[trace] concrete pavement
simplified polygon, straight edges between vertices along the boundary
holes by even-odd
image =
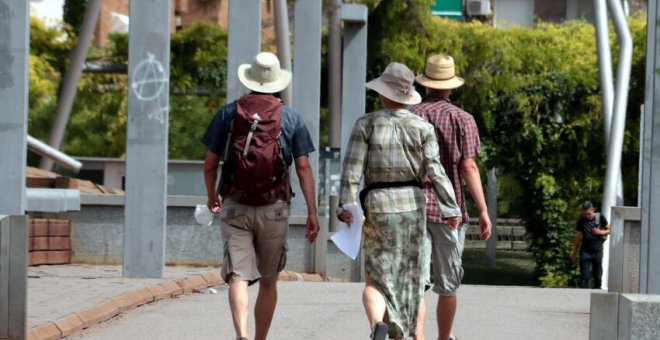
[[[67,265],[30,267],[28,285],[28,328],[42,325],[40,335],[32,331],[33,339],[60,339],[56,329],[43,327],[60,321],[56,326],[63,326],[62,320],[73,319],[77,322],[85,317],[85,311],[96,313],[111,313],[115,316],[83,330],[78,327],[71,330],[69,339],[233,339],[233,329],[227,298],[227,286],[190,279],[219,272],[217,268],[166,267],[164,279],[122,279],[120,266]],[[590,290],[564,289],[550,289],[521,287],[466,286],[462,287],[455,330],[460,339],[588,339]],[[337,282],[312,282],[303,280],[319,280],[318,276],[288,273],[281,276],[285,280],[301,280],[280,282],[279,304],[270,334],[272,339],[367,339],[369,334],[366,318],[361,303],[361,291],[364,284]],[[197,285],[199,293],[177,294],[160,301],[150,302],[154,297],[143,299],[137,292],[144,292],[146,287],[158,287],[177,282],[177,287]],[[438,295],[428,292],[425,297],[430,310],[426,319],[426,337],[433,340],[437,335],[433,311]],[[109,311],[98,306],[123,304],[125,308]],[[119,297],[141,299],[141,303],[127,303]],[[250,288],[251,304],[256,299],[256,286]],[[101,320],[87,315],[87,322]],[[138,307],[134,305],[147,303]]]

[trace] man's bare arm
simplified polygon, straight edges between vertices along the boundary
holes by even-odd
[[[483,191],[479,170],[475,161],[473,158],[462,159],[459,165],[461,176],[465,182],[479,212],[479,222],[481,233],[481,239],[486,240],[490,237],[491,233],[492,224],[489,217],[486,203]]]
[[[315,185],[313,171],[307,155],[306,155],[295,158],[295,165],[300,185],[307,207],[306,239],[311,243],[313,243],[318,235],[319,229],[319,224],[317,214],[317,210],[315,192]]]

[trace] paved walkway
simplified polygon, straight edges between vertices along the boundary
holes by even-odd
[[[588,339],[590,290],[550,289],[518,287],[465,286],[461,290],[455,332],[462,340],[477,339]],[[183,278],[199,278],[200,274],[217,273],[217,268],[166,267],[164,279],[121,279],[121,266],[96,266],[72,265],[31,267],[29,271],[28,310],[29,328],[42,330],[41,334],[54,333],[53,329],[37,325],[53,325],[54,321],[61,320],[108,303],[121,304],[117,298],[148,287],[163,286],[176,281],[182,286],[198,285],[208,287]],[[69,339],[233,339],[233,330],[227,299],[226,285],[200,288],[196,292],[145,304],[139,307],[131,306],[122,312],[113,311],[114,317],[83,330],[74,328]],[[280,300],[271,332],[271,339],[368,339],[368,327],[361,303],[361,283],[285,281],[280,283]],[[437,337],[433,310],[427,314],[425,335],[429,340]],[[287,273],[282,277],[288,280],[305,279],[314,280],[319,277]],[[426,300],[431,309],[437,301],[437,294],[427,293]],[[256,298],[256,287],[250,287],[251,303]]]

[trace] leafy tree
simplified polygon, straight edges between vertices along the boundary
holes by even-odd
[[[382,0],[370,15],[369,27],[370,47],[370,76],[377,76],[391,60],[402,62],[418,73],[423,71],[426,56],[441,53],[452,55],[456,61],[457,72],[466,79],[466,85],[454,92],[453,101],[474,115],[480,130],[483,149],[480,162],[488,167],[498,167],[506,185],[513,187],[520,196],[508,200],[507,211],[522,218],[531,237],[531,244],[537,264],[537,277],[543,286],[570,286],[575,284],[576,272],[569,264],[570,246],[581,199],[600,201],[605,170],[605,150],[594,29],[589,23],[581,21],[552,24],[538,23],[535,28],[514,28],[502,30],[477,22],[463,23],[431,17],[427,0],[410,0],[404,1]],[[633,66],[622,167],[626,201],[635,205],[639,148],[639,107],[643,101],[645,46],[645,19],[633,18],[629,22],[635,43]],[[509,187],[500,187],[499,197],[509,197]]]
[[[70,26],[73,31],[77,35],[78,35],[84,20],[84,16],[86,9],[88,5],[88,0],[65,0],[63,7],[63,21]]]

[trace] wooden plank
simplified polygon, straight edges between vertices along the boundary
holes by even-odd
[[[0,216],[0,338],[7,338],[9,326],[8,324],[9,302],[9,251],[10,241],[9,234],[10,220],[9,216]]]
[[[10,238],[11,246],[9,256],[10,261],[9,274],[9,301],[8,336],[11,339],[25,339],[27,334],[27,275],[28,253],[28,235],[27,216],[10,216]]]
[[[525,241],[512,241],[512,249],[515,250],[528,250],[527,242]]]
[[[54,188],[55,186],[55,179],[53,178],[31,177],[27,177],[26,180],[26,187],[31,188]]]
[[[56,178],[54,183],[54,187],[60,189],[78,189],[78,186],[77,181],[69,177],[63,176],[61,176]]]

